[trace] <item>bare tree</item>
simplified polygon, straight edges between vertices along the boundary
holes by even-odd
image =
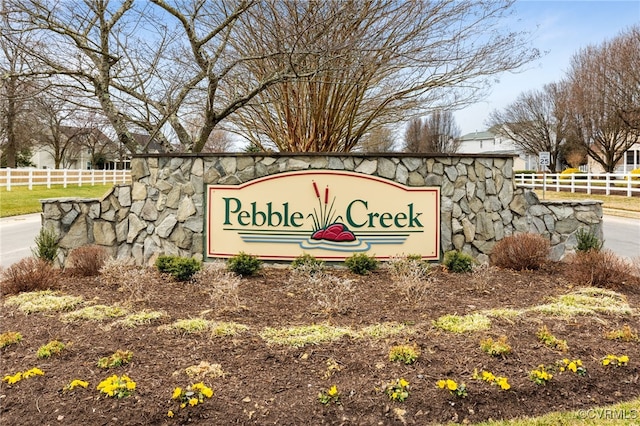
[[[2,152],[3,162],[8,167],[16,168],[18,153],[30,147],[31,138],[30,133],[31,127],[29,123],[33,121],[30,116],[30,102],[40,91],[38,84],[29,73],[28,60],[18,46],[30,43],[27,35],[11,30],[9,23],[9,16],[3,3],[0,12],[0,145]]]
[[[424,119],[416,118],[409,121],[405,133],[405,143],[404,152],[441,153],[454,153],[458,150],[460,143],[460,130],[451,111],[446,111],[436,110]]]
[[[425,152],[426,146],[425,136],[427,132],[425,126],[425,122],[420,118],[416,117],[409,121],[405,130],[403,151],[414,153]]]
[[[536,155],[540,152],[549,152],[551,157],[550,170],[557,170],[561,152],[561,147],[571,136],[567,103],[567,86],[565,82],[544,85],[543,90],[535,90],[520,94],[517,99],[502,110],[491,112],[488,122],[499,134],[510,139],[526,153]]]
[[[367,153],[375,153],[390,152],[394,151],[395,145],[395,140],[394,133],[391,128],[384,126],[386,127],[379,127],[372,130],[364,136],[359,145],[359,149]]]
[[[640,53],[640,40],[637,27],[631,31],[624,33],[610,41],[606,41],[599,45],[586,47],[573,56],[568,74],[571,85],[569,105],[575,132],[586,148],[589,156],[603,167],[606,172],[614,172],[617,164],[623,159],[626,151],[637,142],[640,132],[636,122],[640,104],[640,95],[637,77],[638,70],[630,67],[632,63],[637,64]]]
[[[504,32],[503,19],[508,14],[512,1],[482,2],[463,2],[452,0],[379,0],[375,1],[335,0],[320,2],[283,2],[271,0],[265,15],[271,27],[255,26],[256,17],[249,13],[239,21],[249,29],[237,43],[245,55],[261,56],[261,46],[286,46],[293,43],[308,54],[304,58],[305,69],[317,69],[311,77],[286,81],[269,87],[233,116],[237,131],[261,149],[273,148],[282,151],[352,151],[371,129],[424,114],[439,107],[453,108],[474,101],[488,86],[491,76],[507,70],[513,70],[538,56],[538,52],[529,48],[522,34]],[[281,58],[265,56],[263,60],[252,62],[246,68],[251,80],[262,80]]]
[[[46,42],[34,49],[23,45],[34,63],[40,64],[45,72],[57,76],[56,83],[72,89],[87,99],[86,106],[99,107],[109,120],[122,144],[132,152],[144,151],[132,133],[143,130],[167,152],[174,149],[173,140],[184,150],[198,152],[205,146],[213,129],[224,119],[274,83],[302,75],[292,51],[298,46],[281,46],[280,50],[266,50],[247,56],[231,42],[240,38],[237,22],[240,17],[264,5],[256,0],[201,1],[184,1],[172,2],[157,0],[150,2],[87,0],[83,2],[52,2],[44,0],[6,0],[12,9],[12,24],[25,32]],[[246,63],[267,57],[279,58],[277,67],[269,69],[259,80],[244,73]],[[204,119],[198,132],[194,135],[186,130],[182,118],[198,110],[204,111]],[[263,19],[253,24],[266,26]],[[264,16],[256,10],[254,16]],[[243,85],[236,84],[241,77]]]
[[[612,69],[612,76],[607,80],[612,88],[609,103],[612,107],[617,108],[618,114],[625,124],[631,129],[640,132],[640,26],[634,26],[620,36],[615,43],[620,52],[618,56],[618,65]]]

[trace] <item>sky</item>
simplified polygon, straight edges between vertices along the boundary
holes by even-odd
[[[460,127],[462,135],[487,130],[487,120],[491,111],[503,109],[516,100],[519,94],[532,90],[541,90],[545,84],[560,81],[569,67],[572,55],[588,45],[597,45],[616,36],[633,25],[640,25],[640,0],[608,1],[595,1],[517,0],[514,6],[516,15],[509,22],[510,30],[532,31],[532,47],[538,48],[544,54],[540,59],[526,65],[520,73],[505,73],[498,76],[499,82],[493,86],[491,93],[483,100],[454,113],[456,122]]]

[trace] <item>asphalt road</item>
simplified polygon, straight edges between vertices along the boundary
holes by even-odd
[[[9,217],[0,219],[0,266],[7,267],[25,257],[32,256],[32,248],[35,247],[35,239],[40,232],[41,224],[41,213]]]
[[[0,219],[0,266],[7,267],[23,258],[32,256],[32,249],[35,245],[35,239],[41,228],[41,214],[37,214],[18,216]],[[610,249],[619,255],[630,259],[640,257],[640,219],[636,219],[605,215],[603,219],[604,225],[604,247]]]
[[[604,247],[611,250],[619,256],[626,257],[630,259],[636,258],[640,258],[640,219],[627,218],[615,216],[605,215],[603,219]]]

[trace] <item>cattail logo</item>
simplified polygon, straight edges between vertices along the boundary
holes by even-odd
[[[335,196],[329,206],[329,187],[325,186],[324,197],[324,203],[322,202],[319,190],[315,181],[312,181],[313,188],[319,205],[318,209],[314,208],[313,213],[308,216],[312,218],[314,224],[313,233],[311,237],[314,240],[324,240],[336,242],[348,242],[357,240],[355,236],[343,223],[339,222],[343,216],[338,216],[334,218],[335,214],[333,209],[335,201]]]

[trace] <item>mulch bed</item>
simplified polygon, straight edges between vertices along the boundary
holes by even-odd
[[[60,280],[60,293],[81,296],[90,303],[127,306],[130,310],[161,310],[168,315],[158,322],[131,329],[115,326],[112,321],[61,322],[59,313],[24,314],[0,299],[0,332],[15,331],[22,333],[24,341],[1,349],[1,377],[38,366],[46,374],[11,384],[0,383],[0,423],[4,425],[65,424],[73,425],[226,424],[355,424],[362,425],[467,422],[541,415],[553,411],[584,409],[639,397],[640,343],[606,340],[605,332],[627,325],[640,330],[640,316],[600,314],[567,318],[528,314],[514,318],[493,318],[490,330],[457,335],[434,328],[432,321],[448,313],[461,315],[497,308],[524,308],[547,303],[551,297],[569,293],[580,286],[566,278],[567,264],[553,263],[538,271],[519,272],[490,268],[469,274],[452,274],[435,266],[424,298],[406,297],[384,268],[362,277],[340,268],[330,273],[353,281],[354,290],[338,312],[321,308],[303,280],[294,280],[289,268],[268,266],[255,277],[242,278],[239,289],[240,307],[223,306],[211,298],[209,286],[177,282],[151,271],[142,285],[124,292],[103,284],[99,277],[75,277],[67,272]],[[335,342],[297,348],[266,343],[258,334],[266,327],[285,327],[313,324],[327,324],[355,329],[386,322],[405,324],[416,332],[379,339],[344,337]],[[203,379],[214,391],[213,397],[196,406],[181,409],[171,397],[173,388],[193,383],[184,370],[203,361],[220,364],[225,373],[223,377]],[[249,329],[235,336],[219,337],[205,334],[181,334],[157,329],[178,319],[195,318],[243,323]],[[535,385],[529,378],[529,372],[540,364],[551,365],[564,358],[581,359],[587,369],[587,376],[557,372],[546,386]],[[127,374],[138,385],[131,396],[117,400],[98,393],[96,385],[111,374]],[[422,355],[411,366],[389,361],[389,347],[400,344],[417,345]],[[480,349],[480,340],[504,335],[514,351],[505,357],[491,357]],[[107,371],[96,367],[97,360],[120,349],[134,352],[131,363]],[[410,394],[405,402],[391,401],[383,391],[385,384],[400,377],[410,382]],[[563,353],[543,345],[535,335],[542,325],[568,343],[569,351]],[[507,377],[512,388],[507,392],[471,377],[476,369]],[[56,338],[68,345],[60,356],[40,360],[35,354],[39,347]],[[448,378],[467,384],[468,397],[461,399],[436,386],[436,381]],[[608,354],[629,355],[627,367],[604,368],[599,361]],[[317,393],[336,385],[340,393],[339,404],[320,404]],[[636,312],[640,305],[638,285],[618,289]],[[90,382],[88,389],[61,390],[75,378]],[[327,369],[330,359],[340,368]]]

